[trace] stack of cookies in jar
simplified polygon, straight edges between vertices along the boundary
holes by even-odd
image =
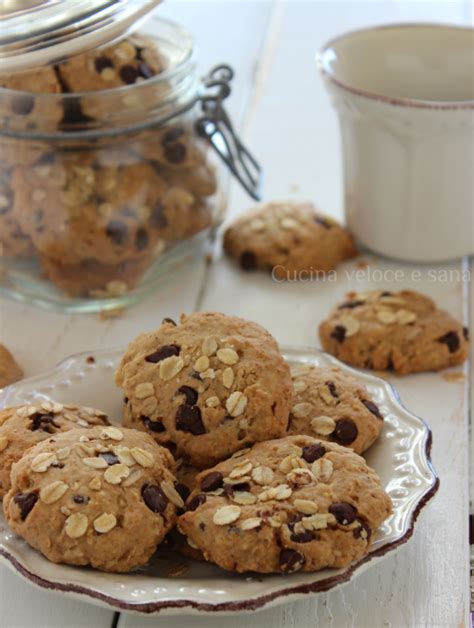
[[[215,220],[215,209],[210,200],[216,191],[216,177],[203,144],[186,115],[168,116],[169,122],[154,124],[140,122],[163,118],[163,111],[173,87],[166,77],[168,62],[155,40],[142,35],[133,35],[117,44],[80,54],[53,65],[26,72],[0,76],[0,86],[12,96],[1,98],[0,115],[3,131],[0,141],[0,237],[1,257],[5,260],[24,260],[38,265],[40,274],[62,292],[72,297],[101,298],[118,296],[134,288],[157,259],[179,242],[190,238],[210,227]]]

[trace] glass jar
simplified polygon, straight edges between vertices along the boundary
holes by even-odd
[[[95,311],[125,306],[154,290],[161,279],[170,278],[179,267],[191,263],[223,216],[224,206],[218,183],[216,157],[218,153],[255,198],[257,179],[249,170],[258,168],[236,137],[221,104],[229,92],[230,70],[224,66],[212,74],[206,86],[213,91],[206,94],[196,76],[192,36],[174,23],[154,17],[152,33],[166,69],[155,76],[122,87],[78,93],[32,93],[10,88],[0,89],[0,288],[4,295],[46,306],[54,306],[69,311]]]

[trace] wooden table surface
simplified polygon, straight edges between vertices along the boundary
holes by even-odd
[[[108,627],[218,628],[225,622],[226,628],[378,627],[467,626],[469,609],[468,486],[468,428],[471,375],[466,365],[464,381],[448,381],[443,374],[426,374],[392,379],[407,407],[428,421],[434,433],[433,460],[441,479],[440,491],[421,516],[413,539],[395,554],[336,591],[240,617],[147,617],[122,614],[36,589],[0,564],[0,626],[7,628]],[[472,25],[472,8],[468,2],[415,1],[363,2],[304,2],[217,1],[169,2],[158,11],[186,25],[197,35],[202,72],[221,60],[231,63],[237,72],[231,110],[241,131],[266,169],[265,198],[312,199],[329,214],[342,218],[341,167],[337,120],[315,69],[314,53],[327,39],[341,32],[378,23],[409,21],[441,21]],[[282,344],[317,346],[316,327],[334,302],[348,290],[382,286],[389,289],[412,288],[425,292],[469,325],[468,311],[474,312],[474,301],[468,276],[469,261],[420,267],[383,260],[366,253],[361,256],[369,265],[355,280],[356,261],[342,266],[337,282],[280,284],[263,275],[244,275],[223,258],[217,245],[213,264],[196,263],[148,299],[114,320],[100,321],[97,316],[75,316],[49,312],[7,301],[0,302],[0,340],[9,346],[29,375],[38,374],[73,352],[124,345],[139,332],[155,328],[164,316],[175,317],[194,310],[216,310],[252,319],[267,327]],[[245,209],[250,202],[234,184],[229,193],[229,217]],[[395,283],[392,271],[399,270],[404,278]]]

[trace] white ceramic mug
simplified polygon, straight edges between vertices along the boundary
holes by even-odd
[[[449,260],[474,253],[474,30],[455,26],[420,24],[398,24],[367,29],[343,35],[329,42],[317,56],[317,62],[339,115],[344,159],[345,203],[348,226],[361,244],[380,254],[404,260],[425,262]]]

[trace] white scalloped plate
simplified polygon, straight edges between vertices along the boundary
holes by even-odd
[[[396,392],[389,383],[372,375],[349,368],[328,355],[315,350],[287,349],[283,353],[291,363],[308,363],[320,366],[335,365],[356,376],[366,385],[385,417],[385,425],[380,439],[368,452],[367,461],[378,473],[394,504],[394,513],[381,527],[368,555],[345,569],[327,569],[317,573],[297,573],[285,576],[242,576],[231,574],[209,564],[187,561],[189,568],[184,574],[173,577],[169,575],[173,561],[182,566],[183,559],[155,558],[147,568],[131,574],[107,574],[89,569],[52,564],[10,531],[0,515],[0,556],[13,570],[40,587],[118,609],[146,613],[178,614],[246,612],[296,599],[339,586],[377,563],[410,538],[420,511],[437,490],[439,482],[430,460],[431,433],[426,424],[403,407]],[[121,417],[122,395],[113,382],[113,374],[123,350],[85,353],[68,358],[52,371],[8,387],[0,396],[0,407],[49,399],[98,407],[113,417]]]

